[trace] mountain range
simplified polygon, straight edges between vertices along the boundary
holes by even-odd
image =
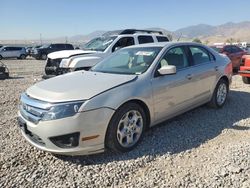
[[[179,29],[175,31],[170,31],[163,28],[156,27],[148,28],[146,29],[159,30],[164,31],[164,34],[169,34],[173,36],[173,40],[180,38],[180,40],[184,40],[191,41],[195,38],[199,38],[203,42],[211,44],[217,42],[225,42],[226,40],[237,41],[245,41],[250,42],[250,21],[243,21],[245,22],[236,23],[230,22],[220,25],[215,26],[204,24],[200,24],[187,27]],[[75,44],[80,44],[85,43],[91,39],[95,37],[100,36],[107,31],[102,30],[98,30],[86,35],[77,35],[69,37],[62,37],[47,39],[43,39],[43,43],[60,42],[69,42]],[[40,40],[36,39],[34,40],[30,40],[26,41],[22,40],[0,40],[4,43],[10,44],[14,42],[16,43],[23,44],[40,43]]]

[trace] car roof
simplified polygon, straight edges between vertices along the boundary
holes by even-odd
[[[135,45],[127,47],[128,48],[144,47],[166,47],[176,45],[192,45],[201,46],[205,46],[199,43],[191,42],[159,42],[157,43],[148,43]]]

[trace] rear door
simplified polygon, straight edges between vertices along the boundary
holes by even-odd
[[[193,90],[195,102],[196,103],[209,100],[213,91],[215,84],[217,80],[217,77],[219,77],[219,66],[214,56],[206,49],[200,46],[193,45],[191,46],[192,45],[188,46],[189,51],[189,55],[191,63],[190,68],[191,71],[190,80],[192,80],[195,85],[195,89]]]
[[[155,118],[156,123],[164,120],[181,112],[191,106],[193,102],[194,98],[194,91],[196,86],[192,79],[188,78],[192,74],[192,70],[190,68],[185,46],[176,46],[166,51],[160,60],[152,79],[152,85],[154,106]],[[163,76],[159,74],[157,70],[162,67],[168,65],[175,65],[177,70],[176,74],[172,75],[167,75]]]
[[[21,48],[19,47],[13,47],[12,50],[12,57],[18,57],[22,54],[20,54],[21,52]]]

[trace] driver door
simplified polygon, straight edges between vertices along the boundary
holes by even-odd
[[[195,88],[195,84],[190,77],[192,75],[192,71],[189,67],[189,62],[187,57],[186,52],[185,46],[177,46],[167,51],[161,59],[159,63],[152,81],[154,107],[155,123],[160,122],[183,111],[188,108],[192,104],[194,96],[193,91]],[[163,66],[167,66],[170,65],[175,65],[177,70],[176,74],[170,75],[160,75],[157,70]]]

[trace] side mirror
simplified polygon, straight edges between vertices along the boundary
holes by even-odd
[[[159,74],[162,75],[167,75],[176,74],[176,66],[172,65],[168,65],[164,66],[159,69],[158,70]]]
[[[114,51],[116,51],[122,48],[123,47],[116,47]]]

